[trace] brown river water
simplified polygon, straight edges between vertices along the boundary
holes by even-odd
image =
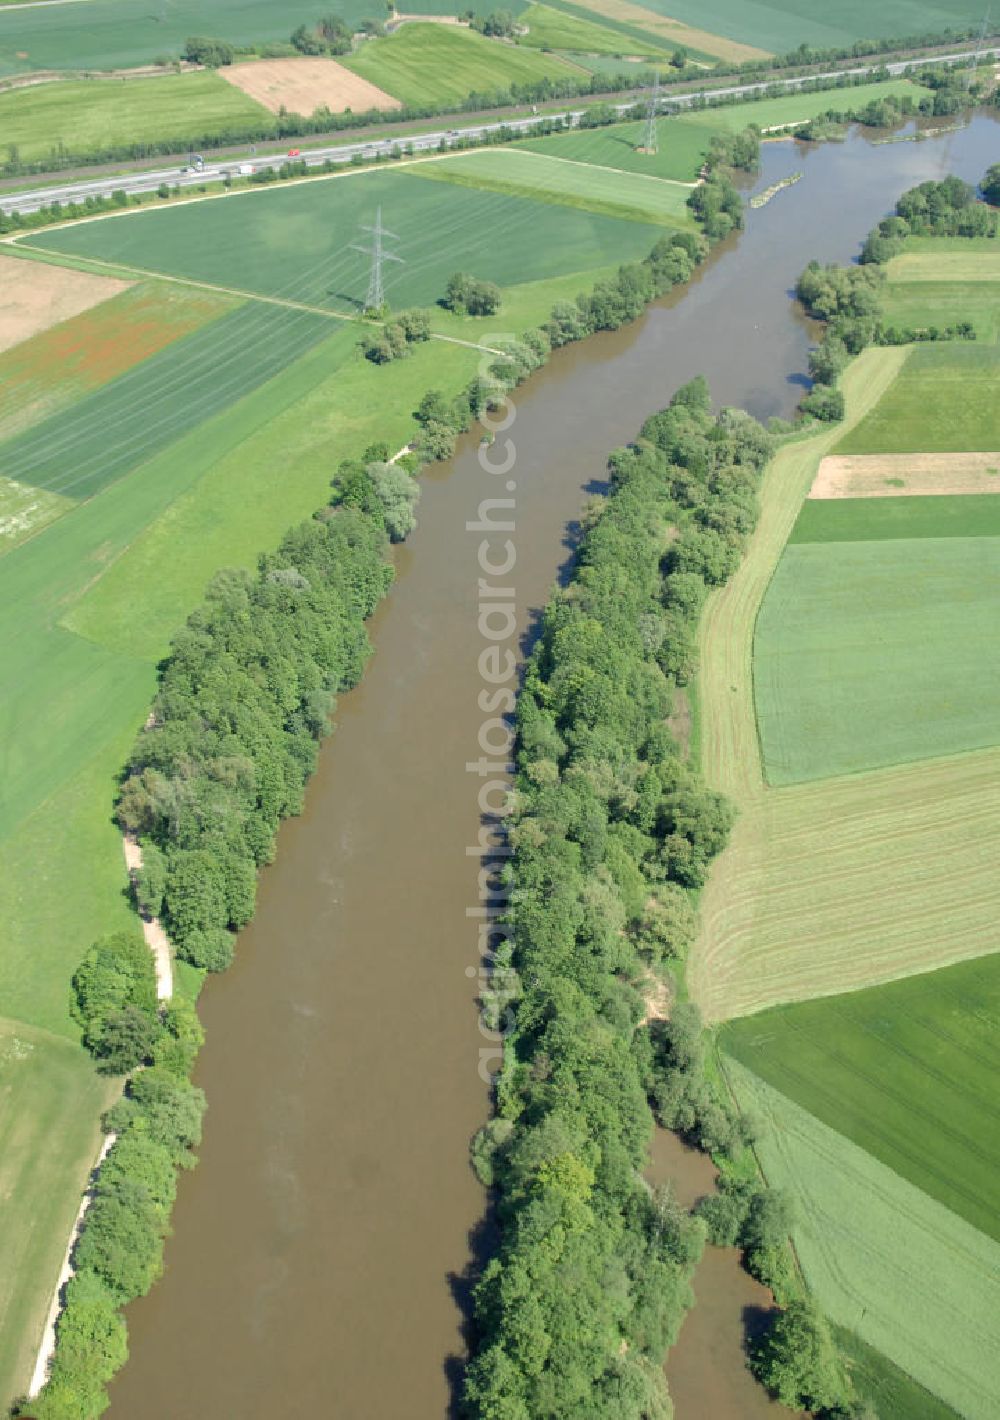
[[[512,497],[516,564],[502,581],[513,588],[522,640],[569,555],[585,492],[600,488],[608,450],[627,441],[681,383],[703,372],[718,402],[748,407],[756,415],[790,414],[799,398],[811,330],[789,301],[789,289],[808,259],[846,260],[901,190],[953,170],[974,179],[1000,157],[1000,125],[985,117],[946,139],[873,147],[860,137],[806,151],[788,142],[766,144],[759,189],[800,167],[806,178],[749,216],[748,230],[719,250],[689,289],[660,303],[631,327],[559,353],[515,395],[513,491],[480,468],[476,438],[463,438],[455,458],[424,476],[419,528],[397,556],[398,581],[370,627],[376,652],[361,687],[341,700],[336,733],[325,747],[301,817],[281,829],[277,860],[262,876],[256,920],[241,936],[233,969],[207,985],[200,1005],[208,1036],[196,1073],[210,1104],[199,1168],[182,1178],[163,1280],[128,1312],[131,1359],[112,1387],[111,1420],[269,1420],[278,1414],[351,1420],[437,1420],[449,1413],[462,1360],[469,1279],[487,1243],[484,1194],[467,1165],[467,1141],[489,1112],[476,1005],[478,863],[465,849],[478,841],[480,778],[465,767],[480,758],[479,659],[477,534],[465,530],[483,498]],[[668,1363],[679,1420],[750,1420],[773,1409],[742,1367],[743,1324],[766,1299],[727,1253],[709,1250],[695,1281],[698,1302]],[[654,1167],[674,1173],[686,1198],[710,1186],[711,1168],[660,1137]]]

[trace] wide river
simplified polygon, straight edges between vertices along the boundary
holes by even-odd
[[[483,1246],[484,1195],[467,1164],[467,1142],[489,1111],[476,1006],[478,863],[465,849],[478,841],[480,779],[465,766],[480,757],[477,533],[466,531],[484,497],[514,497],[516,564],[506,580],[515,588],[520,629],[527,632],[567,559],[584,494],[601,485],[608,450],[627,442],[683,381],[704,373],[716,400],[763,416],[790,415],[801,393],[811,330],[790,300],[790,288],[808,259],[846,261],[904,188],[954,172],[974,181],[1000,156],[1000,125],[981,116],[960,132],[924,142],[873,146],[863,137],[804,150],[787,141],[766,144],[758,188],[800,168],[805,179],[748,216],[747,230],[720,250],[688,289],[658,304],[633,326],[563,351],[515,394],[513,493],[480,469],[475,436],[463,438],[455,458],[424,476],[419,528],[397,556],[398,580],[370,627],[376,652],[361,687],[341,700],[336,735],[324,748],[302,817],[281,828],[277,860],[262,876],[256,920],[241,936],[235,966],[205,988],[201,1009],[208,1037],[196,1074],[210,1102],[200,1166],[182,1178],[163,1280],[128,1312],[131,1359],[112,1388],[111,1420],[270,1420],[279,1415],[368,1420],[437,1420],[448,1413],[461,1364],[468,1287]],[[760,1302],[729,1254],[709,1254],[695,1283],[700,1301],[668,1363],[678,1420],[747,1420],[771,1408],[743,1370],[739,1344],[744,1310]],[[688,1171],[683,1197],[711,1172],[661,1147],[657,1169]]]

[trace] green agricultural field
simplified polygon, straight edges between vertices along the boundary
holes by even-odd
[[[340,61],[348,68],[410,107],[460,102],[471,94],[490,95],[509,90],[513,84],[534,84],[551,77],[569,77],[575,73],[573,66],[558,57],[485,37],[469,29],[433,24],[407,24],[393,34],[367,42],[353,55]]]
[[[698,695],[702,768],[709,786],[730,798],[740,811],[728,847],[715,864],[701,898],[701,927],[686,968],[688,989],[709,1022],[746,1015],[775,1004],[844,992],[995,951],[1000,901],[997,846],[1000,841],[1000,750],[993,749],[774,790],[763,783],[753,692],[753,635],[759,608],[816,470],[844,425],[786,444],[768,468],[762,487],[760,520],[743,563],[726,587],[710,596],[701,622]],[[903,349],[866,350],[843,375],[848,428],[880,400],[906,359]]]
[[[720,1034],[721,1047],[765,1081],[974,1226],[1000,1242],[1000,1000],[1000,955],[996,954],[880,987],[780,1008],[725,1025]]]
[[[874,410],[836,445],[836,453],[890,453],[1000,450],[1000,347],[949,343],[941,345],[921,345],[911,348],[901,374]]]
[[[99,1112],[109,1104],[115,1087],[95,1074],[92,1061],[78,1045],[0,1017],[0,1197],[3,1201],[4,1225],[0,1233],[0,1396],[6,1402],[27,1388],[68,1239],[88,1175],[100,1149]]]
[[[792,1232],[805,1278],[821,1307],[837,1325],[851,1330],[969,1420],[989,1420],[1000,1411],[1000,1355],[992,1341],[1000,1300],[1000,1246],[732,1060],[726,1066],[741,1105],[761,1120],[762,1134],[756,1149],[769,1184],[789,1191],[798,1216]]]
[[[695,225],[686,204],[690,192],[685,185],[652,176],[623,171],[597,169],[593,165],[527,151],[500,149],[488,149],[423,165],[419,175],[439,181],[578,209],[645,224],[658,222],[689,229]]]
[[[982,19],[982,8],[973,0],[895,0],[892,5],[872,5],[866,0],[837,0],[821,7],[812,0],[643,0],[651,10],[743,42],[762,46],[776,53],[786,53],[805,43],[816,48],[844,47],[859,39],[939,33],[948,28],[976,27]]]
[[[1000,461],[998,457],[997,494],[969,494],[958,496],[926,495],[922,496],[810,499],[805,500],[788,543],[829,543],[955,537],[1000,537]]]
[[[636,151],[642,142],[645,124],[641,121],[591,129],[581,129],[520,142],[517,147],[540,154],[608,168],[686,182],[695,181],[714,132],[709,126],[694,125],[663,117],[658,122],[658,152],[653,156]]]
[[[835,1331],[835,1339],[841,1355],[845,1360],[856,1394],[873,1407],[880,1420],[959,1420],[956,1411],[921,1386],[887,1358],[865,1343],[851,1331],[837,1327]]]
[[[21,160],[30,162],[66,152],[84,156],[111,148],[176,138],[181,142],[242,132],[256,123],[262,132],[273,130],[275,121],[268,111],[213,72],[197,72],[134,80],[104,80],[39,84],[0,95],[0,132],[5,149],[15,145]]]
[[[154,479],[192,463],[199,478],[137,536],[64,618],[64,626],[91,641],[154,662],[165,652],[169,638],[218,566],[252,565],[258,551],[274,544],[288,527],[310,515],[328,496],[330,478],[341,458],[358,453],[377,438],[398,449],[415,434],[411,411],[431,386],[458,389],[476,374],[481,352],[456,344],[434,343],[422,346],[408,358],[379,369],[350,353],[357,332],[352,326],[313,350],[272,381],[162,453],[140,472]]]
[[[518,18],[519,23],[528,26],[528,34],[520,38],[519,42],[522,46],[618,56],[635,53],[669,59],[670,51],[648,41],[645,48],[635,49],[635,40],[602,24],[538,3],[530,5]]]
[[[207,34],[237,44],[285,42],[300,23],[314,23],[323,10],[305,0],[292,0],[277,6],[270,0],[169,0],[169,4],[143,5],[124,4],[122,0],[88,0],[84,3],[44,6],[12,6],[0,9],[0,74],[40,69],[103,70],[133,67],[179,56],[188,37]],[[366,0],[343,0],[336,12],[353,25],[368,17],[385,18],[385,10]],[[420,0],[414,9],[425,14],[451,13],[445,0]],[[487,14],[491,6],[483,0],[472,0],[466,7]]]
[[[715,131],[740,132],[751,123],[762,129],[800,123],[831,110],[839,112],[861,108],[872,100],[893,96],[910,96],[917,99],[927,91],[907,78],[888,81],[740,103],[678,115],[677,122],[698,127],[708,127]]]
[[[328,316],[252,300],[146,359],[101,388],[20,435],[0,444],[0,475],[26,485],[73,498],[85,498],[154,456],[158,451],[259,386],[336,330],[348,350],[357,338]]]
[[[233,298],[175,284],[143,281],[113,297],[16,345],[0,354],[0,439],[8,439],[111,380],[217,316],[233,309],[237,303]],[[23,268],[24,280],[31,281],[30,268]]]
[[[771,785],[784,785],[990,746],[1000,741],[996,707],[1000,691],[1000,666],[991,655],[1000,604],[1000,539],[986,536],[829,543],[795,543],[786,549],[761,607],[755,639],[754,678],[757,716],[766,775]]]
[[[1000,253],[995,240],[985,239],[910,238],[906,244],[906,251],[887,265],[888,283],[883,293],[882,302],[886,323],[921,328],[942,327],[963,319],[973,324],[979,341],[994,344],[1000,342]]]
[[[450,274],[463,269],[503,286],[580,272],[644,256],[662,233],[661,227],[492,192],[475,191],[446,182],[426,182],[417,173],[430,164],[354,174],[135,213],[34,235],[25,241],[28,246],[74,257],[88,257],[150,273],[163,273],[353,313],[364,303],[369,263],[350,247],[381,206],[384,224],[400,237],[390,247],[405,259],[405,265],[386,264],[386,288],[393,306],[431,305],[442,296]]]

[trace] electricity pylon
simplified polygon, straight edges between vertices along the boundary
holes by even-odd
[[[387,237],[396,241],[401,240],[398,236],[382,226],[381,205],[377,209],[375,226],[362,225],[361,230],[371,235],[372,239],[371,247],[360,245],[356,243],[349,244],[352,249],[370,257],[371,264],[368,291],[365,304],[365,312],[382,313],[386,305],[383,278],[383,262],[394,261],[402,264],[403,259],[394,253],[385,249],[383,239]]]
[[[988,7],[984,15],[977,40],[975,53],[966,80],[966,87],[967,93],[971,87],[972,79],[978,68],[984,46],[990,20],[990,7]]]
[[[659,72],[657,68],[654,72],[654,81],[649,100],[642,151],[650,155],[655,155],[658,151],[657,120],[659,100]]]

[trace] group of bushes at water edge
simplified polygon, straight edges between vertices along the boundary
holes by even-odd
[[[881,267],[901,252],[907,236],[996,237],[1000,228],[1000,212],[977,199],[974,187],[952,175],[940,181],[927,181],[905,192],[896,203],[894,214],[882,220],[867,236],[858,266],[809,264],[797,282],[796,295],[810,315],[826,323],[822,343],[810,353],[809,366],[814,386],[801,402],[801,410],[822,420],[837,421],[844,416],[844,398],[835,383],[850,359],[868,345],[897,345],[915,342],[977,338],[974,326],[969,321],[923,328],[888,325],[882,320],[880,296],[886,280]],[[1000,164],[984,177],[984,191],[1000,199]]]
[[[701,1026],[694,1007],[672,1005],[670,1021],[645,1024],[649,991],[676,977],[694,929],[693,895],[727,838],[733,811],[720,796],[708,790],[667,727],[676,691],[694,672],[697,622],[706,594],[734,572],[757,516],[756,488],[774,440],[753,418],[735,409],[712,416],[707,385],[700,379],[678,391],[669,408],[646,422],[638,443],[611,456],[609,496],[588,514],[571,581],[547,606],[519,702],[516,795],[508,825],[507,912],[496,932],[486,1011],[513,1019],[496,1088],[497,1115],[472,1143],[479,1174],[496,1188],[500,1247],[476,1287],[476,1350],[466,1380],[465,1413],[480,1420],[669,1417],[662,1361],[692,1300],[688,1280],[708,1229],[763,1252],[783,1246],[788,1224],[781,1200],[754,1186],[707,1209],[704,1224],[686,1214],[669,1190],[651,1189],[642,1178],[654,1114],[704,1148],[725,1156],[743,1150],[748,1127],[707,1078]],[[841,1399],[842,1389],[810,1397],[823,1404]]]

